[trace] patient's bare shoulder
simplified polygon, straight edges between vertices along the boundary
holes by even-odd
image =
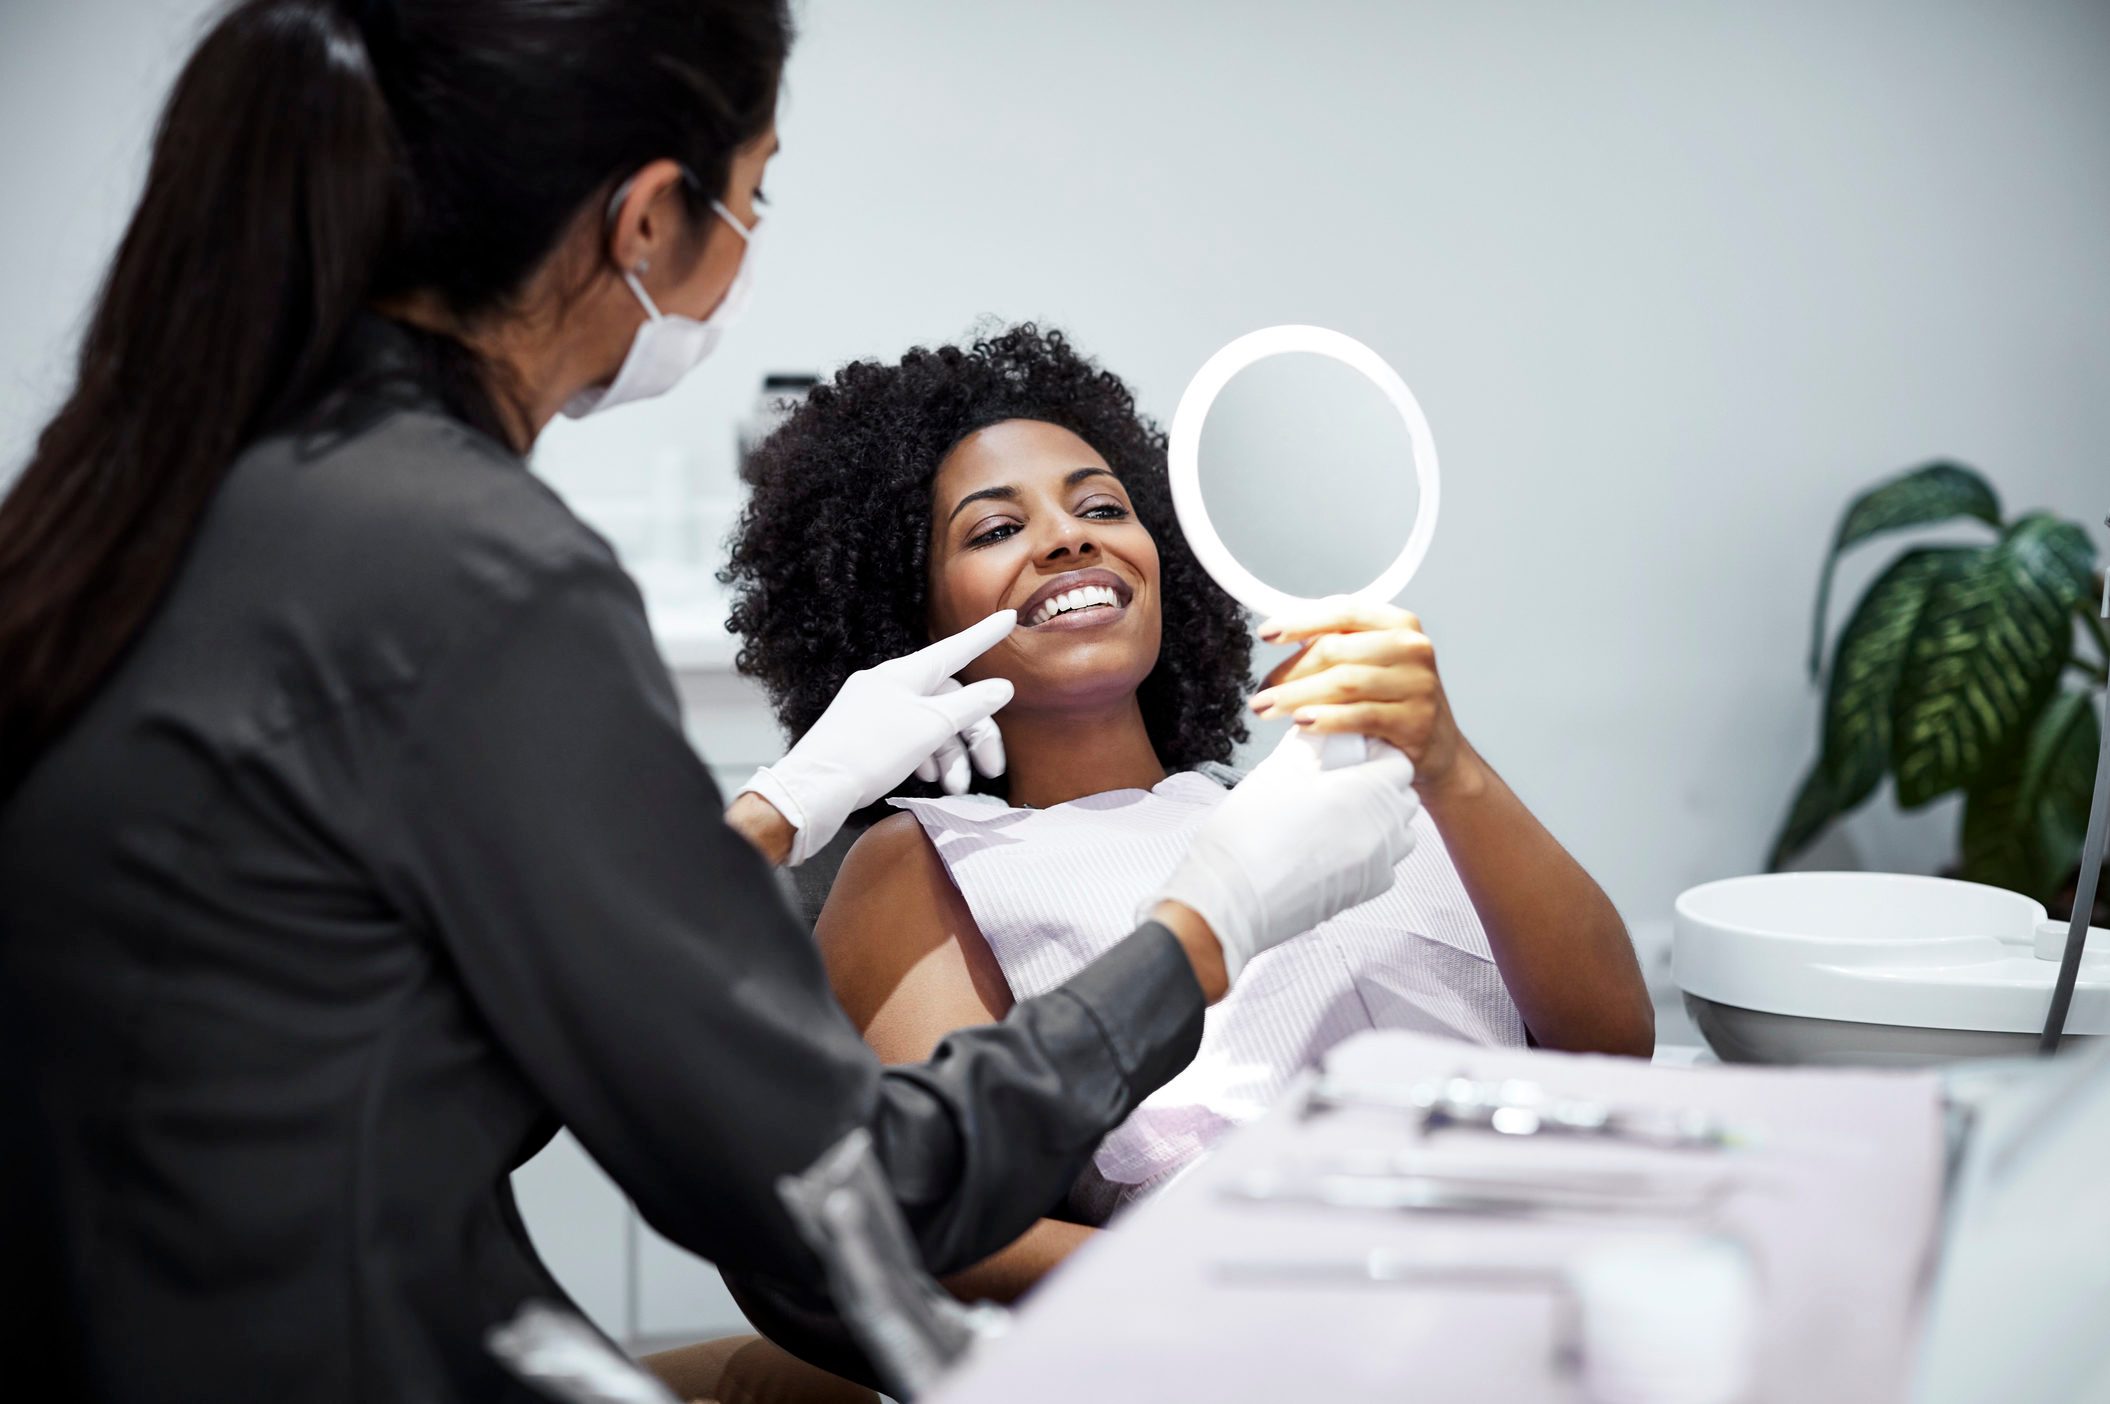
[[[901,812],[878,822],[861,837],[846,856],[814,929],[837,998],[884,1062],[924,1061],[947,1032],[1000,1019],[1014,1003],[1002,972],[936,850],[913,815]]]

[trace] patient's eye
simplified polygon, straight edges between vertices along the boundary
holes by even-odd
[[[970,537],[965,544],[970,548],[991,544],[1016,533],[1019,529],[1016,523],[1005,521],[997,521],[984,530]]]
[[[1080,514],[1086,517],[1104,520],[1119,520],[1129,516],[1129,510],[1117,500],[1102,498],[1088,503],[1080,509]]]

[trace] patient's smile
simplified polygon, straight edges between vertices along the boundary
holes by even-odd
[[[1085,629],[1113,622],[1124,615],[1133,593],[1130,585],[1112,572],[1099,567],[1066,573],[1043,584],[1018,611],[1021,622],[1026,628]]]
[[[1119,608],[1119,602],[1114,592],[1103,587],[1086,587],[1055,598],[1042,607],[1028,623],[1029,627],[1036,627],[1071,614],[1094,609]]]

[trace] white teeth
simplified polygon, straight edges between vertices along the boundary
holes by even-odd
[[[1077,588],[1052,598],[1041,605],[1028,622],[1029,627],[1044,623],[1060,614],[1097,605],[1119,606],[1119,598],[1117,592],[1108,587],[1095,585]]]

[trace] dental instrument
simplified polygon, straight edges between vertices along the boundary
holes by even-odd
[[[1582,1183],[1530,1182],[1472,1174],[1430,1174],[1371,1176],[1301,1173],[1262,1169],[1230,1181],[1223,1191],[1230,1198],[1257,1203],[1278,1203],[1363,1211],[1418,1213],[1524,1220],[1587,1220],[1604,1218],[1676,1221],[1706,1219],[1727,1195],[1722,1181],[1695,1183],[1677,1192],[1659,1186],[1641,1193],[1628,1189],[1605,1190]]]
[[[1679,1150],[1719,1150],[1752,1146],[1759,1138],[1751,1128],[1736,1128],[1698,1110],[1669,1108],[1617,1108],[1598,1101],[1549,1095],[1541,1084],[1517,1079],[1486,1081],[1457,1076],[1441,1082],[1423,1082],[1399,1091],[1346,1084],[1323,1076],[1310,1085],[1297,1109],[1300,1117],[1338,1109],[1392,1110],[1412,1114],[1425,1133],[1448,1129],[1482,1130],[1505,1137],[1553,1136],[1595,1138]]]
[[[2105,854],[2106,828],[2110,828],[2110,707],[2106,707],[2106,714],[2099,726],[2099,755],[2076,895],[2052,1000],[2039,1044],[2039,1053],[2049,1054],[2057,1052],[2068,1016],[2088,937],[2089,925]],[[2110,570],[2106,570],[2099,618],[2110,620]],[[2105,525],[2110,527],[2110,516],[2106,516]]]

